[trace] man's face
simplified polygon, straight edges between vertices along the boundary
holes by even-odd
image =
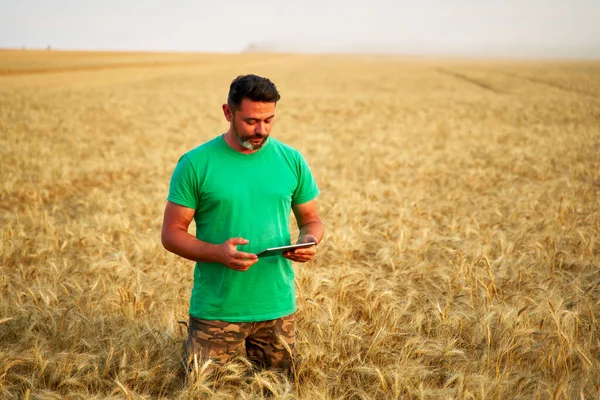
[[[275,114],[275,107],[276,103],[259,102],[255,102],[248,99],[243,99],[238,110],[228,109],[225,113],[239,144],[243,147],[249,150],[258,150],[264,145],[269,135],[273,125]]]

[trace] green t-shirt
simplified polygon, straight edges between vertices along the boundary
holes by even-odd
[[[220,244],[231,238],[242,237],[250,241],[247,245],[237,246],[240,251],[256,253],[266,248],[291,244],[289,225],[292,205],[305,203],[315,198],[319,191],[304,157],[296,150],[272,138],[268,138],[264,146],[254,154],[242,154],[232,148],[219,136],[181,156],[172,176],[168,200],[172,202],[195,210],[196,238],[214,244]],[[191,296],[189,313],[196,318],[234,322],[260,321],[280,318],[296,311],[294,272],[290,261],[282,256],[262,258],[245,272],[235,271],[218,263],[197,263],[194,272],[194,284]]]

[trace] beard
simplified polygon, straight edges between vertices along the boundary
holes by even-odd
[[[237,130],[234,123],[233,125],[233,130],[235,134],[237,140],[240,145],[245,148],[249,150],[258,150],[263,147],[269,137],[268,133],[267,135],[256,134],[252,135],[240,135]],[[253,144],[252,140],[263,139],[259,142]]]

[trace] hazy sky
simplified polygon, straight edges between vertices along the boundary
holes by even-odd
[[[171,50],[182,51],[236,52],[247,47],[250,43],[281,50],[435,53],[496,54],[591,57],[600,58],[600,0],[421,0],[417,1],[387,0],[303,0],[299,1],[269,0],[242,1],[160,0],[0,0],[0,47],[45,48],[48,44],[57,49]]]

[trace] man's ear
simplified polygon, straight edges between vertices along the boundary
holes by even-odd
[[[231,108],[230,108],[228,104],[223,104],[222,107],[223,112],[225,117],[228,122],[232,122],[233,120],[233,112]]]

